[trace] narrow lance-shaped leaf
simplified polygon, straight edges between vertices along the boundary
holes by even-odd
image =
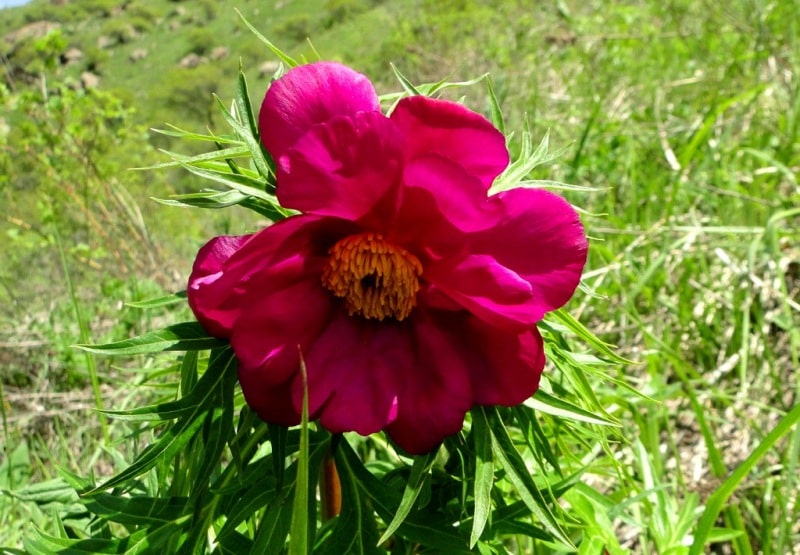
[[[171,426],[152,444],[148,446],[128,468],[99,486],[93,491],[104,490],[122,484],[150,470],[161,460],[172,460],[198,431],[203,425],[207,417],[213,417],[214,408],[208,397],[203,403],[196,406],[185,416]],[[228,355],[227,349],[215,352],[213,356],[226,357],[226,364],[220,364],[220,375],[224,377],[226,373],[235,372],[235,358]],[[214,366],[212,361],[208,366]]]
[[[180,167],[183,164],[195,164],[201,162],[205,162],[233,158],[244,157],[250,155],[250,149],[244,144],[239,146],[229,147],[190,156],[162,149],[160,151],[170,157],[172,161],[137,169],[146,170],[164,169]]]
[[[234,9],[244,23],[253,34],[260,40],[279,58],[290,68],[298,65],[299,63],[281,50],[265,37],[254,27],[249,22],[238,9]]]
[[[437,514],[424,510],[418,510],[408,515],[396,532],[411,540],[431,548],[446,552],[452,555],[469,552],[465,538],[459,535],[452,522]],[[381,482],[366,468],[346,441],[341,441],[336,452],[336,462],[341,476],[345,472],[352,472],[361,493],[370,499],[372,508],[385,522],[390,522],[394,515],[393,509],[400,501],[399,493]]]
[[[221,99],[215,96],[216,100],[227,123],[232,127],[234,131],[247,145],[253,162],[257,169],[259,174],[265,179],[265,189],[273,193],[275,189],[274,180],[274,173],[269,166],[265,157],[265,152],[262,147],[260,142],[256,139],[249,125],[240,121],[242,117],[247,118],[247,114],[240,114],[240,104],[236,102],[232,103],[231,111],[227,110]]]
[[[154,421],[175,419],[190,414],[200,406],[206,406],[210,397],[214,395],[218,386],[226,377],[226,371],[229,379],[236,374],[229,369],[231,361],[224,356],[231,351],[227,349],[216,350],[205,372],[195,384],[193,382],[197,376],[192,377],[192,364],[196,365],[196,359],[188,354],[184,358],[181,365],[182,383],[182,391],[191,390],[178,400],[125,410],[113,411],[104,411],[104,413],[118,419],[136,421]],[[217,364],[218,360],[223,360],[224,364]]]
[[[133,301],[125,303],[128,306],[143,309],[148,309],[171,305],[186,302],[186,291],[184,290],[172,294],[152,299],[141,301]]]
[[[607,419],[551,395],[539,389],[533,397],[525,401],[525,405],[540,412],[569,419],[593,424],[611,426],[621,426],[618,422]]]
[[[381,537],[378,543],[382,543],[392,536],[408,515],[424,484],[424,479],[429,473],[432,465],[436,457],[435,451],[426,455],[415,458],[406,487],[405,487],[402,499],[394,517]]]
[[[492,122],[499,131],[505,135],[505,124],[503,115],[491,80],[487,75],[486,82],[490,105],[491,117]]]
[[[266,178],[270,176],[274,177],[275,173],[275,168],[264,148],[258,139],[260,133],[257,124],[255,115],[252,108],[245,74],[240,67],[236,100],[236,104],[239,112],[246,120],[250,132],[243,138],[248,145],[252,154],[254,163],[261,174]]]
[[[397,68],[394,64],[390,64],[391,69],[402,86],[408,95],[415,96],[421,95],[420,91],[412,84],[410,80],[403,75]]]
[[[76,345],[77,348],[96,354],[125,356],[166,351],[184,351],[213,349],[225,345],[223,341],[209,336],[198,322],[187,322],[169,326],[161,330],[150,332],[140,336],[112,343],[96,345],[82,344]]]
[[[475,452],[474,505],[472,529],[470,536],[470,548],[474,548],[480,537],[485,527],[489,517],[491,508],[491,494],[494,476],[491,439],[489,425],[482,410],[472,410],[472,435]]]
[[[499,416],[496,408],[490,409],[483,407],[477,410],[483,411],[489,424],[493,453],[505,470],[508,478],[514,486],[521,498],[546,529],[552,534],[555,540],[562,543],[569,549],[576,549],[550,509],[547,502],[539,489],[534,483],[522,459],[513,444],[502,420]]]

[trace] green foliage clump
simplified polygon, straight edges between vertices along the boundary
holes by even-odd
[[[326,0],[324,9],[325,11],[325,17],[322,24],[323,28],[329,29],[341,23],[346,20],[354,17],[371,9],[378,4],[378,0]]]
[[[85,16],[95,17],[108,18],[123,10],[128,2],[121,0],[82,0],[76,4],[78,4],[78,6]]]
[[[138,32],[131,22],[124,19],[113,18],[108,20],[102,27],[102,34],[112,40],[112,44],[124,44],[130,42],[138,36]]]
[[[147,22],[149,25],[153,25],[158,21],[161,12],[152,5],[144,2],[134,2],[126,7],[124,13],[126,17],[129,17],[135,20]]]
[[[311,37],[316,27],[316,19],[307,13],[298,13],[283,20],[276,28],[275,34],[284,41],[302,42]]]
[[[211,31],[201,27],[193,28],[187,33],[188,52],[197,54],[201,56],[207,54],[217,43],[218,37]]]

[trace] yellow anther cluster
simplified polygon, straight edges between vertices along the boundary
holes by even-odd
[[[369,232],[346,237],[335,244],[329,251],[330,257],[323,271],[321,283],[336,296],[344,299],[350,315],[358,314],[368,319],[382,320],[390,316],[400,321],[408,316],[416,304],[416,295],[419,289],[419,279],[422,273],[422,267],[419,260],[406,250],[387,241],[378,233]]]

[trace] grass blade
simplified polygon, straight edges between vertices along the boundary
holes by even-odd
[[[309,478],[309,449],[308,426],[308,390],[306,366],[301,352],[300,357],[300,367],[303,389],[300,436],[300,442],[298,454],[298,464],[290,530],[290,536],[289,555],[308,555],[308,521],[310,516],[307,512],[309,500],[308,482]]]
[[[762,458],[770,451],[777,441],[789,433],[793,427],[800,421],[800,404],[797,404],[781,419],[775,427],[754,450],[746,460],[738,466],[722,484],[709,498],[696,530],[693,543],[689,551],[689,555],[700,555],[713,531],[715,521],[722,510],[726,501],[733,493],[742,481]]]

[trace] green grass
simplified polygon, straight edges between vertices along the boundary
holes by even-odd
[[[396,89],[389,61],[414,82],[468,79],[489,71],[509,130],[521,130],[526,120],[539,138],[549,131],[551,146],[566,150],[552,165],[537,169],[534,177],[590,186],[597,191],[567,192],[569,199],[588,212],[585,222],[593,241],[584,292],[571,301],[570,312],[636,364],[617,368],[614,377],[648,396],[647,400],[597,377],[596,396],[625,427],[625,439],[612,454],[593,452],[586,478],[601,494],[574,491],[570,502],[583,511],[599,513],[622,545],[636,553],[686,553],[686,535],[693,533],[703,507],[735,469],[757,450],[781,418],[800,402],[800,192],[800,35],[797,0],[578,2],[543,3],[465,0],[306,2],[236,2],[255,27],[294,56],[315,57],[302,35],[307,31],[321,57],[342,60],[367,73],[384,93]],[[1,253],[15,263],[2,271],[0,326],[3,423],[0,489],[11,492],[56,476],[56,466],[106,476],[120,462],[102,448],[101,420],[89,410],[94,407],[87,364],[67,346],[78,341],[80,332],[62,273],[53,281],[59,253],[46,224],[52,220],[41,202],[44,175],[18,157],[5,162],[13,178],[0,183],[7,219],[0,224],[6,243]],[[215,89],[224,100],[231,97],[241,55],[255,97],[265,88],[255,69],[269,55],[227,6],[217,6],[210,21],[201,4],[158,1],[143,3],[156,15],[148,29],[99,55],[104,88],[137,109],[129,124],[138,131],[117,139],[113,150],[130,166],[160,161],[143,129],[170,122],[196,131],[219,123],[209,94]],[[107,254],[117,247],[84,230],[59,228],[64,243],[83,241],[91,252],[65,248],[82,313],[91,320],[91,340],[117,339],[150,327],[142,312],[118,307],[117,302],[157,296],[162,288],[179,288],[191,263],[191,253],[209,232],[251,230],[257,222],[230,217],[201,222],[208,214],[151,205],[146,199],[190,188],[189,178],[172,173],[131,175],[119,164],[107,170],[133,197],[163,254],[143,275],[114,268]],[[742,531],[742,537],[718,537],[738,553],[792,553],[800,543],[800,500],[797,479],[800,433],[796,427],[759,457],[725,502],[718,525]],[[0,545],[17,545],[30,522],[49,527],[51,511],[30,496],[0,496]],[[232,52],[227,58],[190,71],[176,68],[200,25]],[[130,375],[107,366],[98,369],[104,406],[126,409],[143,401],[128,390]],[[83,15],[64,25],[63,35],[88,51],[98,37],[127,20]],[[0,13],[0,33],[10,29],[47,2]],[[484,88],[457,89],[473,108],[489,112]],[[109,434],[119,441],[130,431],[124,423],[111,422]],[[149,57],[135,65],[127,61],[132,50],[147,47]],[[74,66],[49,79],[69,79],[85,68]],[[175,314],[166,310],[151,317],[170,323]],[[174,147],[170,140],[150,137],[152,145]],[[605,459],[611,455],[624,464],[621,473]],[[167,33],[170,20],[180,20],[180,28]],[[167,16],[182,5],[185,15]],[[131,457],[123,445],[116,457]],[[111,194],[94,182],[98,195]]]

